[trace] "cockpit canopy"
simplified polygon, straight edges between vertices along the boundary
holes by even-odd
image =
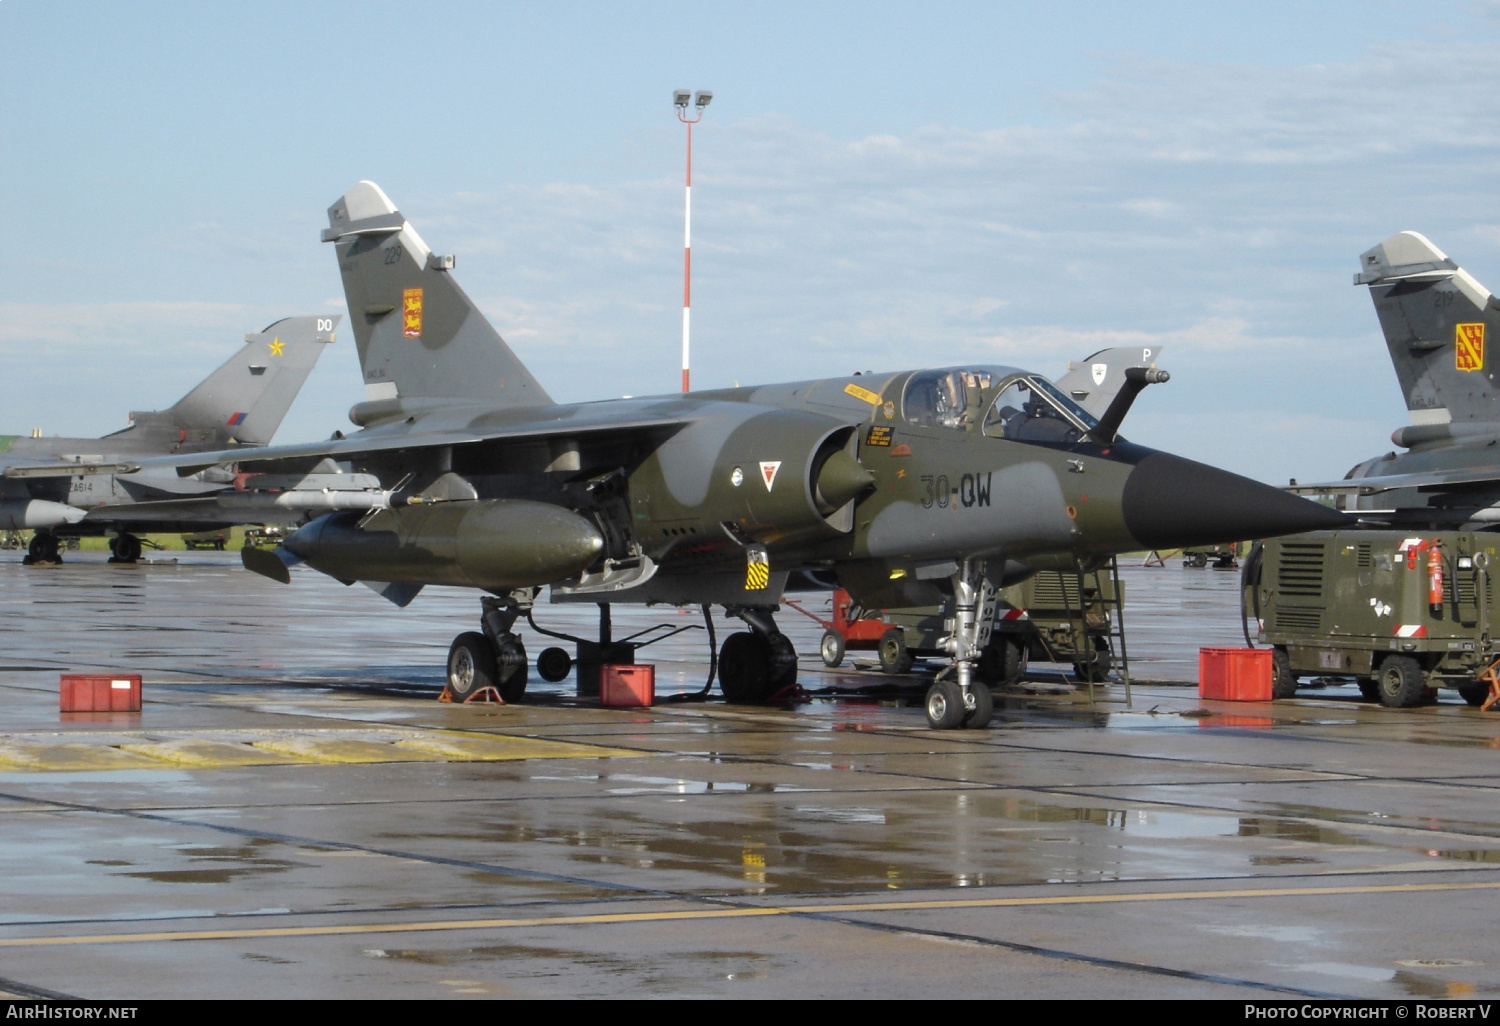
[[[903,396],[903,416],[912,425],[964,430],[981,421],[983,433],[989,437],[1028,442],[1070,443],[1078,441],[1098,422],[1044,379],[1002,368],[949,369],[916,372],[908,379]]]

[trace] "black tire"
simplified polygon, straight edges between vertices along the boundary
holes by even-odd
[[[963,725],[969,729],[986,729],[993,717],[993,698],[989,687],[981,681],[971,682],[970,692],[974,700],[974,708],[968,711]]]
[[[1476,707],[1482,706],[1490,694],[1489,685],[1482,683],[1461,685],[1457,689],[1460,695],[1469,706]]]
[[[1112,658],[1106,639],[1095,637],[1090,639],[1092,658],[1088,661],[1078,661],[1073,664],[1075,675],[1084,681],[1103,682],[1107,680],[1112,664]]]
[[[466,632],[458,636],[451,645],[448,660],[448,688],[453,700],[463,702],[483,688],[494,686],[497,666],[496,653],[488,638],[477,632]]]
[[[1356,682],[1363,700],[1371,702],[1378,702],[1380,697],[1379,684],[1377,678],[1358,678]]]
[[[888,674],[904,674],[909,673],[914,663],[914,658],[907,649],[904,638],[904,632],[901,628],[893,627],[884,632],[879,642],[878,649],[879,660],[882,671]]]
[[[836,668],[842,663],[846,650],[846,645],[843,637],[836,631],[829,629],[824,632],[820,641],[820,655],[825,665],[830,668]]]
[[[797,682],[798,668],[797,653],[791,641],[784,634],[778,633],[766,639],[770,662],[770,680],[765,698],[771,698],[783,690],[794,686]]]
[[[27,559],[33,562],[43,560],[46,549],[45,535],[37,534],[31,538],[28,547]]]
[[[496,650],[496,689],[504,703],[517,705],[524,697],[529,675],[529,664],[524,645],[519,638],[512,634],[502,635]]]
[[[962,726],[969,712],[964,706],[962,691],[956,683],[946,680],[933,683],[928,689],[924,705],[930,728],[939,730],[956,729]]]
[[[573,661],[572,656],[563,648],[554,646],[544,649],[539,655],[536,661],[537,670],[540,677],[545,681],[553,683],[563,680],[572,671]]]
[[[1413,657],[1390,654],[1381,664],[1378,677],[1379,699],[1382,705],[1393,708],[1403,708],[1421,705],[1426,699],[1426,690],[1421,667]]]
[[[771,677],[771,646],[759,635],[752,632],[738,632],[727,636],[721,647],[718,664],[720,688],[727,702],[738,704],[755,704],[763,702],[769,693]]]
[[[136,536],[127,533],[118,535],[111,541],[110,548],[116,561],[122,563],[136,563],[142,554],[142,544]]]
[[[1272,699],[1289,699],[1295,697],[1298,686],[1298,679],[1291,671],[1288,652],[1283,648],[1275,647],[1272,654]]]

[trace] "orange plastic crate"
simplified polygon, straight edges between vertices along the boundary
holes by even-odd
[[[654,665],[604,665],[600,671],[600,694],[601,704],[606,707],[622,708],[651,707],[654,703]]]
[[[141,675],[135,674],[60,674],[60,712],[137,712],[141,710]]]
[[[1202,699],[1228,701],[1267,702],[1272,700],[1272,651],[1268,648],[1255,649],[1233,648],[1200,648],[1199,673],[1199,694]]]

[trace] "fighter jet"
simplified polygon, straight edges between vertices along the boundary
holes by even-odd
[[[1500,326],[1500,301],[1424,236],[1406,230],[1362,254],[1354,285],[1368,286],[1412,423],[1395,431],[1390,440],[1401,449],[1356,464],[1342,481],[1291,485],[1290,490],[1301,494],[1338,494],[1341,506],[1365,520],[1401,526],[1491,528],[1500,522],[1500,395],[1487,346]]]
[[[247,568],[288,584],[298,563],[347,583],[364,582],[400,606],[431,583],[483,590],[479,630],[461,633],[450,647],[447,684],[457,699],[493,685],[507,702],[522,698],[529,673],[524,644],[513,628],[523,615],[537,629],[535,601],[544,586],[554,601],[594,602],[602,607],[599,639],[576,639],[583,659],[610,658],[608,604],[625,601],[720,607],[750,629],[727,636],[717,654],[722,692],[732,702],[761,702],[796,681],[798,656],[773,619],[789,572],[828,573],[870,606],[931,605],[950,595],[956,615],[944,646],[954,664],[928,691],[925,710],[934,728],[984,727],[992,713],[990,692],[973,675],[989,629],[996,589],[1045,567],[1091,567],[1119,552],[1301,531],[1345,523],[1343,515],[1242,477],[1116,438],[1129,401],[1159,373],[1138,367],[1103,416],[1096,419],[1043,377],[1004,366],[941,367],[644,398],[556,404],[454,281],[454,257],[433,252],[379,186],[363,180],[331,206],[324,240],[335,245],[368,396],[349,412],[358,433],[324,442],[166,459],[183,475],[235,464],[249,492],[269,484],[287,502],[325,503],[328,492],[295,486],[293,476],[340,466],[381,485],[348,497],[362,506],[325,514],[290,535],[275,552],[245,550]]]
[[[260,332],[247,334],[241,349],[168,410],[130,413],[131,426],[100,438],[0,436],[0,529],[35,529],[26,562],[58,562],[59,537],[112,533],[111,548],[115,561],[133,561],[140,556],[141,543],[131,530],[181,530],[184,522],[146,517],[150,501],[226,491],[233,483],[232,475],[208,473],[185,481],[174,474],[156,477],[139,471],[139,458],[222,449],[231,446],[266,446],[334,333],[341,315],[283,318]],[[215,526],[251,522],[235,515],[223,515]]]

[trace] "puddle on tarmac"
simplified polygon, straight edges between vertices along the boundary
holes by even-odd
[[[775,958],[760,952],[698,950],[646,953],[636,957],[628,954],[512,945],[487,945],[452,949],[415,949],[373,948],[362,951],[367,958],[392,960],[434,967],[461,966],[470,970],[491,964],[502,974],[499,983],[515,979],[569,977],[572,987],[583,981],[572,979],[580,967],[602,970],[604,978],[617,981],[622,974],[636,977],[644,987],[673,991],[699,988],[712,983],[766,979],[778,966]],[[464,981],[475,987],[485,987],[481,981]]]
[[[170,884],[218,884],[246,876],[282,872],[288,869],[305,867],[311,864],[268,857],[261,853],[261,849],[277,845],[281,842],[257,838],[239,846],[185,845],[174,849],[186,856],[193,868],[131,871],[118,875]]]

